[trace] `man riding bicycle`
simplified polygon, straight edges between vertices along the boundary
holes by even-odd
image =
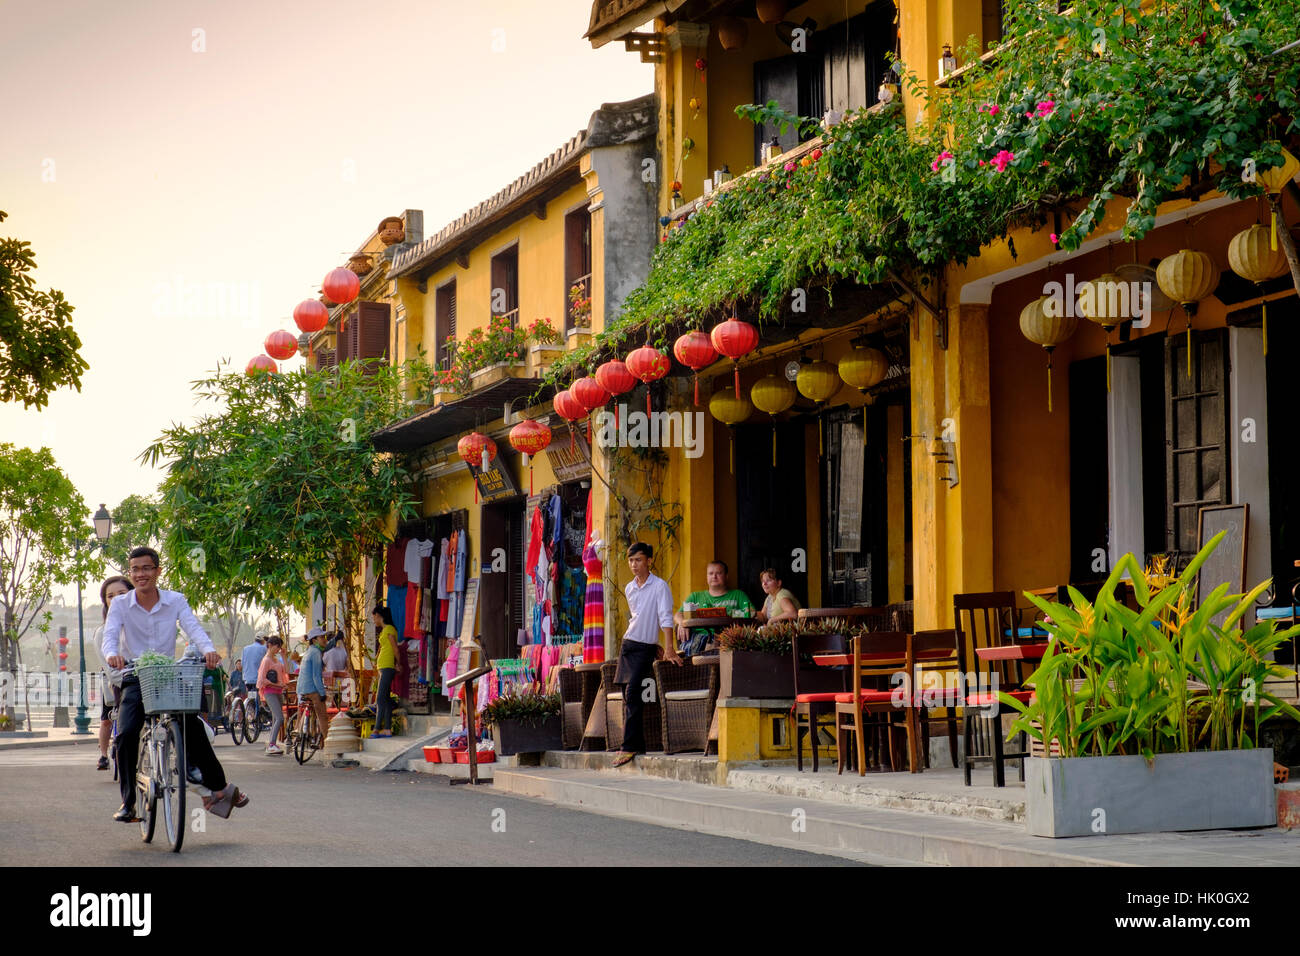
[[[160,566],[158,552],[145,546],[130,551],[128,572],[135,589],[112,602],[104,628],[103,650],[109,666],[121,668],[148,650],[174,657],[178,624],[192,643],[205,653],[206,666],[217,667],[221,658],[182,593],[157,588]],[[136,822],[136,776],[140,733],[145,717],[138,677],[132,673],[124,677],[118,722],[118,758],[121,766],[120,787],[122,805],[112,818],[120,822]],[[190,763],[199,770],[204,786],[213,791],[204,801],[205,808],[227,818],[232,806],[244,807],[250,801],[232,784],[228,783],[197,713],[184,716]]]
[[[319,731],[323,735],[328,727],[327,710],[325,700],[325,689],[323,675],[322,653],[320,645],[325,635],[324,629],[318,627],[310,630],[306,637],[309,646],[303,656],[298,676],[296,692],[301,700],[310,702],[315,712]]]

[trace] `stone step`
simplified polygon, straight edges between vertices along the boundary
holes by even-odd
[[[469,764],[430,763],[422,758],[408,760],[406,769],[412,772],[433,775],[455,779],[469,779]],[[478,779],[483,780],[493,780],[497,765],[496,761],[478,765]]]
[[[1094,853],[1104,840],[1111,846],[1122,837],[1099,838],[1093,841],[1048,841],[1028,835],[1023,826],[838,803],[779,794],[738,790],[640,775],[543,767],[497,768],[493,785],[502,792],[541,799],[595,813],[870,862],[962,866],[1135,865],[1139,859],[1107,859]]]

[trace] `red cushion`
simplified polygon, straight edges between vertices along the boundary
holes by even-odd
[[[969,695],[966,699],[967,705],[974,707],[986,707],[1000,702],[1000,699],[996,693],[986,692]],[[1004,692],[1021,702],[1028,702],[1032,694],[1028,689]]]
[[[860,693],[861,700],[865,703],[886,703],[891,701],[893,696],[893,691],[862,690]],[[834,694],[834,700],[838,703],[852,703],[855,696],[851,693],[846,693]]]
[[[836,701],[839,695],[834,692],[821,692],[819,693],[806,693],[797,695],[795,700],[799,703],[830,702]]]

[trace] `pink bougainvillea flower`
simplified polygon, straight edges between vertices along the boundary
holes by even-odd
[[[1015,161],[1015,155],[1010,151],[1003,149],[990,160],[990,165],[994,166],[998,172],[1003,172],[1011,162]]]
[[[1047,167],[1051,165],[1050,164],[1049,160],[1044,159],[1041,163],[1041,166]]]
[[[986,165],[986,161],[984,160],[978,160],[978,165],[982,167],[982,166]]]
[[[1264,97],[1262,93],[1257,93],[1254,98],[1256,102],[1263,101]]]
[[[1207,32],[1203,31],[1199,36],[1192,38],[1192,43],[1203,47],[1207,38]]]
[[[943,165],[947,160],[951,160],[955,158],[953,154],[947,150],[943,150],[930,165],[933,172],[937,172],[941,165]]]
[[[995,104],[989,104],[985,103],[978,107],[977,112],[986,113],[990,116],[997,116],[1001,111],[1001,107]]]
[[[1041,118],[1045,118],[1049,116],[1054,112],[1055,104],[1053,100],[1038,101],[1035,112]]]
[[[1049,235],[1050,240],[1054,245],[1058,244],[1059,238],[1058,234],[1053,232]]]

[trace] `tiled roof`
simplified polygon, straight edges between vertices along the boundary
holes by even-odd
[[[491,197],[476,206],[417,245],[400,253],[394,260],[387,277],[396,278],[414,272],[435,259],[452,251],[467,232],[508,208],[516,201],[541,187],[577,162],[587,142],[587,133],[584,129],[523,175]]]

